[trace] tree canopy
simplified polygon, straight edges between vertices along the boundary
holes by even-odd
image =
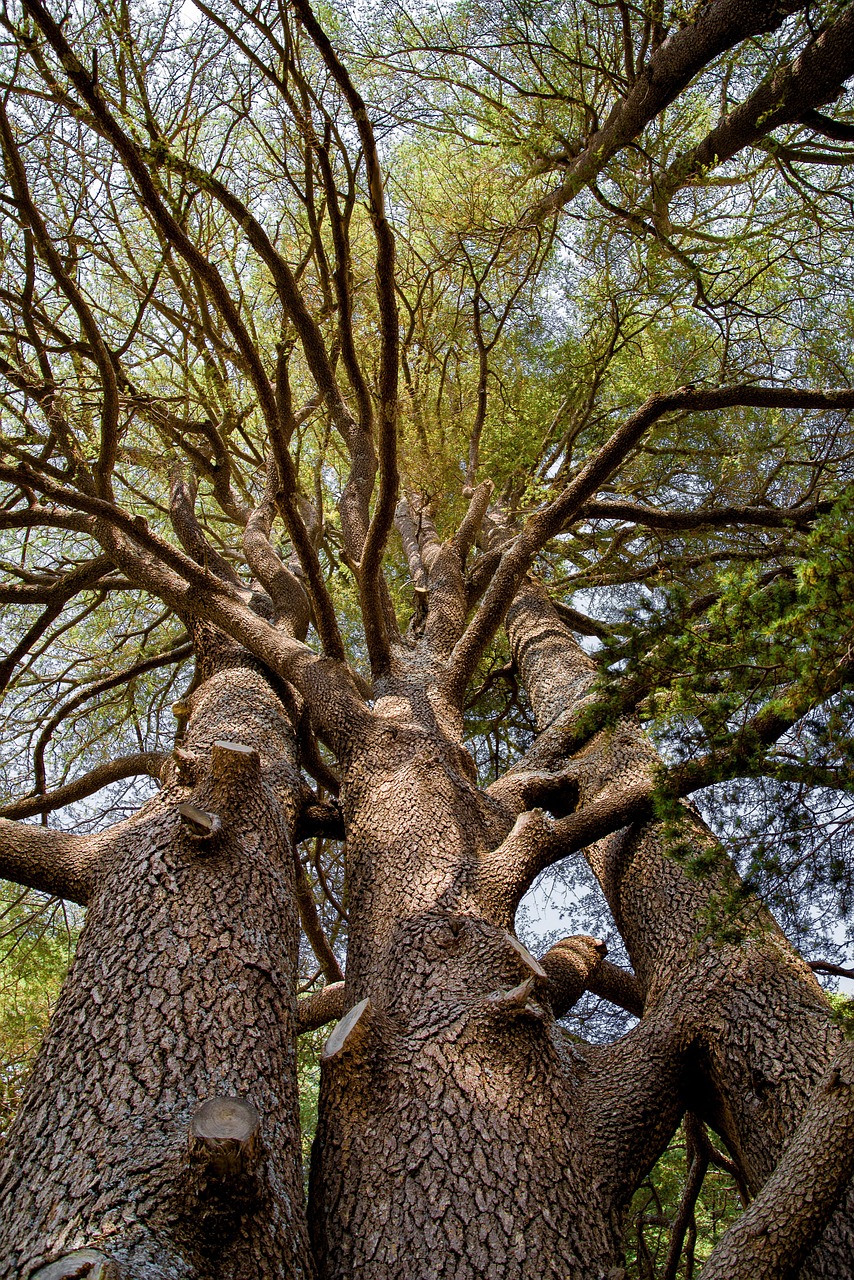
[[[379,903],[402,925],[440,907],[509,931],[525,894],[545,873],[562,917],[587,940],[576,991],[556,962],[535,973],[578,1053],[641,1043],[677,1022],[684,1062],[697,1045],[671,1010],[701,988],[677,955],[752,956],[781,925],[788,983],[796,969],[828,1029],[809,1064],[787,1065],[766,1153],[711,1066],[708,1107],[680,1074],[679,1105],[625,1162],[612,1214],[636,1224],[630,1274],[694,1275],[695,1203],[708,1167],[723,1169],[747,1201],[744,1232],[778,1212],[831,1126],[841,1144],[854,1120],[850,1101],[808,1103],[825,1069],[852,1072],[837,1038],[847,1010],[824,1001],[803,960],[827,978],[851,975],[854,520],[852,206],[854,6],[832,2],[576,3],[336,4],[82,0],[64,10],[27,0],[1,12],[3,185],[0,197],[0,548],[4,713],[0,869],[11,885],[5,916],[55,979],[65,938],[34,893],[90,905],[120,841],[161,798],[199,841],[218,837],[220,817],[199,779],[223,743],[193,738],[200,691],[222,669],[260,672],[292,728],[287,826],[300,941],[286,1001],[312,1032],[367,1000],[391,1018],[399,996],[379,995],[390,946]],[[665,871],[693,906],[659,956],[598,852],[617,832],[653,830]],[[806,1263],[852,1172],[841,1155],[781,1254],[726,1235],[702,1274],[826,1275],[851,1246],[843,1230],[823,1262]],[[389,888],[419,839],[449,849],[445,820],[462,785],[479,796],[478,906],[466,896],[476,878],[427,859]],[[386,720],[404,740],[414,722],[442,744],[431,794],[374,749],[372,781],[359,752]],[[679,1155],[644,1178],[683,1122],[685,1197],[655,1264],[642,1228]],[[338,1084],[321,1084],[316,1221],[341,1192],[322,1151],[337,1151]],[[312,1252],[323,1274],[398,1275],[382,1248],[358,1262],[319,1228]],[[404,841],[393,858],[371,851],[362,803]],[[33,1244],[32,1275],[78,1239]],[[414,798],[397,828],[388,816],[394,789]],[[717,1208],[708,1184],[705,1213],[728,1226],[736,1200]],[[624,1265],[601,1244],[577,1266]],[[752,1016],[721,1013],[722,1045]]]

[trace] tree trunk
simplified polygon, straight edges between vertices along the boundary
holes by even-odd
[[[304,1225],[295,1062],[295,983],[298,929],[294,895],[293,830],[300,796],[294,731],[266,680],[248,666],[233,666],[213,673],[191,697],[188,732],[162,791],[132,819],[110,832],[75,960],[6,1147],[0,1190],[6,1209],[0,1232],[0,1276],[86,1275],[87,1250],[108,1260],[99,1274],[145,1280],[209,1279],[254,1280],[313,1275]]]
[[[622,1212],[637,1166],[623,1185],[608,1163],[617,1150],[603,1135],[630,1149],[635,1113],[649,1112],[651,1095],[660,1101],[647,1125],[645,1173],[678,1123],[679,1100],[674,1073],[659,1060],[653,1073],[633,1065],[633,1049],[650,1036],[647,1027],[621,1047],[621,1062],[577,1051],[554,1022],[545,972],[507,932],[512,919],[495,906],[494,886],[482,877],[486,856],[508,831],[513,819],[471,783],[471,764],[458,742],[440,728],[424,693],[412,684],[405,697],[380,701],[374,731],[360,739],[345,762],[343,797],[348,840],[350,932],[346,1003],[354,1012],[328,1044],[322,1065],[320,1113],[312,1170],[310,1221],[320,1272],[325,1277],[507,1277],[591,1278],[618,1274]],[[597,1121],[617,1111],[616,1135]],[[602,1070],[618,1085],[600,1088]]]
[[[690,803],[680,801],[678,815],[670,828],[657,821],[638,823],[584,850],[619,927],[643,992],[647,1017],[672,995],[681,998],[680,1017],[693,1025],[696,1056],[689,1058],[685,1086],[694,1109],[723,1135],[749,1187],[755,1193],[773,1172],[841,1038],[825,996],[808,966],[789,944],[766,908],[744,889],[729,859]],[[578,711],[593,682],[594,668],[559,619],[543,592],[531,585],[521,591],[508,616],[508,633],[543,734],[535,749],[539,765],[560,766],[562,727]],[[597,735],[575,758],[581,804],[606,788],[625,787],[657,764],[657,754],[637,725],[624,722]],[[854,1273],[854,1218],[849,1195],[800,1274],[840,1278]],[[685,869],[694,859],[694,875]]]

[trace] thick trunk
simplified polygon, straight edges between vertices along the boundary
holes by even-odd
[[[294,1029],[297,928],[291,836],[299,797],[294,734],[278,700],[259,674],[243,666],[213,674],[192,696],[188,732],[168,783],[131,824],[122,824],[100,864],[78,952],[8,1142],[0,1184],[4,1206],[0,1235],[0,1275],[18,1280],[77,1250],[94,1250],[133,1280],[256,1280],[313,1275],[307,1249],[300,1172]],[[182,817],[177,806],[187,803],[222,822],[213,835],[192,808]],[[239,1099],[208,1108],[190,1124],[201,1103],[211,1099]],[[255,753],[213,745],[219,740],[241,744]]]
[[[506,834],[512,820],[473,786],[462,750],[432,719],[424,696],[413,689],[409,698],[380,704],[373,731],[362,738],[345,763],[344,804],[348,836],[350,933],[346,1006],[353,1011],[329,1040],[323,1061],[319,1123],[313,1158],[310,1219],[321,1274],[330,1278],[455,1277],[604,1277],[618,1265],[625,1186],[615,1187],[608,1166],[614,1143],[598,1141],[617,1107],[618,1145],[632,1126],[621,1089],[599,1091],[597,1063],[574,1048],[556,1025],[548,999],[548,977],[506,931],[513,922],[484,907],[494,896],[482,882],[481,860]],[[659,1107],[648,1154],[652,1161],[677,1122],[679,1101],[672,1072],[658,1061],[655,1075],[638,1083],[638,1110],[669,1085],[670,1104]],[[630,1045],[613,1078],[633,1069]]]
[[[682,1017],[694,1023],[697,1058],[686,1082],[694,1110],[705,1116],[725,1138],[750,1187],[756,1191],[773,1171],[840,1039],[825,997],[807,964],[795,953],[766,909],[744,891],[730,862],[691,804],[686,803],[669,830],[659,822],[639,823],[585,850],[617,922],[645,996],[647,1015],[674,993],[684,992]],[[528,586],[520,593],[507,619],[511,641],[543,735],[535,749],[539,765],[560,766],[561,724],[590,690],[594,665],[586,658],[538,588]],[[637,725],[623,723],[600,734],[575,758],[581,804],[605,788],[627,786],[657,763],[657,755]],[[801,1274],[839,1278],[854,1273],[854,1237],[851,1214],[844,1204]],[[701,875],[687,873],[685,862],[703,858],[707,870]]]

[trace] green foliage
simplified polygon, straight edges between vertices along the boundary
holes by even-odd
[[[0,880],[0,1138],[4,1134],[19,1104],[23,1087],[54,1007],[72,956],[79,931],[79,919],[62,903]]]
[[[830,994],[829,999],[832,1007],[834,1020],[840,1028],[846,1039],[854,1039],[854,1000],[847,996],[840,994]]]
[[[307,1032],[297,1038],[297,1070],[299,1094],[303,1176],[307,1192],[311,1150],[316,1128],[320,1080],[320,1052],[329,1032],[329,1027],[321,1027],[314,1031]]]
[[[687,1184],[686,1143],[684,1130],[680,1129],[647,1178],[635,1193],[627,1216],[626,1245],[627,1277],[631,1280],[653,1280],[662,1274],[669,1247],[673,1225]],[[676,1274],[679,1280],[694,1280],[716,1243],[741,1212],[742,1207],[735,1184],[729,1174],[713,1166],[707,1170],[686,1234],[685,1245]]]

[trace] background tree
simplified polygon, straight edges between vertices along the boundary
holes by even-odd
[[[693,1269],[695,1205],[708,1167],[726,1170],[750,1206],[716,1244],[702,1276],[837,1276],[852,1270],[853,1062],[836,1016],[802,952],[833,969],[849,907],[851,473],[849,109],[843,86],[854,69],[854,8],[713,0],[692,11],[627,5],[383,10],[373,30],[309,5],[80,6],[61,15],[27,0],[3,14],[2,511],[8,747],[0,869],[13,883],[88,907],[76,958],[4,1150],[0,1275],[186,1276],[623,1275],[627,1218],[634,1267],[652,1267],[642,1201],[646,1176],[682,1124],[687,1184],[668,1239],[663,1274]],[[585,888],[578,931],[535,958],[514,935],[516,912],[529,887],[549,871]],[[296,1036],[340,1019],[323,1047],[308,1206],[303,1205]],[[574,1039],[557,1022],[588,992],[622,1013]],[[45,816],[80,802],[69,825]]]

